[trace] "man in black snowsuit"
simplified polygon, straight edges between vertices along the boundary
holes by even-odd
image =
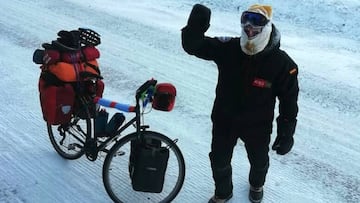
[[[195,4],[191,12],[187,24],[182,30],[182,46],[187,53],[206,60],[213,60],[218,66],[218,81],[216,89],[216,96],[211,117],[213,123],[211,151],[209,154],[215,186],[215,194],[208,203],[221,203],[231,199],[233,190],[231,161],[234,147],[239,137],[244,142],[250,164],[249,183],[250,183],[249,198],[252,202],[261,202],[263,195],[263,187],[269,166],[269,148],[276,98],[279,100],[279,115],[276,119],[277,125],[277,136],[271,148],[282,156],[290,151],[294,143],[293,136],[295,131],[298,108],[297,101],[299,88],[297,79],[298,69],[296,64],[280,47],[280,34],[271,21],[272,7],[265,5],[254,5],[242,13],[241,20],[242,33],[240,37],[209,37],[204,35],[210,25],[210,9],[200,4]]]

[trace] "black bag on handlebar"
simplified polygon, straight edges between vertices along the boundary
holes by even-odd
[[[165,147],[161,147],[161,141],[153,139],[148,139],[144,140],[136,140],[131,142],[131,152],[130,156],[129,169],[132,187],[135,191],[158,193],[162,192],[164,182],[166,169],[169,156],[169,149]]]

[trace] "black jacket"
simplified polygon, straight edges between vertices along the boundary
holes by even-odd
[[[279,117],[291,121],[296,120],[298,109],[297,101],[299,88],[297,79],[298,69],[296,64],[284,51],[280,49],[280,35],[273,24],[273,29],[269,43],[264,50],[257,54],[252,56],[247,55],[241,50],[239,37],[233,38],[214,38],[205,36],[204,33],[198,31],[187,26],[182,29],[182,45],[185,51],[190,54],[206,60],[212,60],[217,64],[218,70],[218,81],[216,89],[216,97],[213,108],[212,117],[213,122],[219,119],[223,120],[229,118],[239,121],[239,127],[252,132],[259,131],[268,133],[272,133],[272,122],[274,118],[274,112],[276,97],[279,99]]]

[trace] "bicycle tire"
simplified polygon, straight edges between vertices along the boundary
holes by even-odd
[[[169,203],[178,195],[183,185],[185,177],[185,162],[181,151],[174,141],[160,133],[152,131],[141,131],[142,135],[145,139],[151,138],[161,141],[162,146],[167,146],[170,154],[166,171],[163,190],[159,193],[138,192],[132,189],[128,165],[129,164],[130,146],[131,141],[139,138],[136,132],[127,135],[119,140],[110,150],[104,161],[103,170],[103,181],[106,191],[112,200],[117,203],[138,202],[152,202]]]
[[[71,119],[69,123],[58,125],[52,125],[47,122],[47,128],[49,137],[52,145],[57,153],[62,157],[66,159],[72,160],[80,158],[84,153],[84,146],[85,140],[87,136],[91,136],[91,121],[90,116],[87,109],[86,116],[85,118],[81,118],[75,115]]]

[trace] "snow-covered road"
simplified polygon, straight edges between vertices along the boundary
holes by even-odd
[[[174,83],[178,92],[175,109],[171,113],[153,112],[148,117],[150,125],[155,129],[179,140],[178,144],[183,152],[187,166],[184,186],[174,202],[205,203],[212,194],[214,189],[208,157],[211,138],[211,125],[210,116],[217,77],[217,70],[214,64],[188,55],[181,49],[180,30],[185,24],[192,5],[197,1],[189,0],[146,0],[134,1],[96,0],[92,1],[78,0],[58,1],[36,0],[1,1],[0,30],[0,88],[1,95],[0,122],[0,203],[74,203],[83,202],[100,203],[111,202],[102,184],[102,166],[104,158],[91,162],[85,158],[69,161],[61,159],[52,147],[47,136],[46,125],[42,118],[37,85],[40,69],[32,61],[33,51],[43,43],[56,39],[56,33],[61,29],[70,30],[88,26],[100,33],[102,38],[100,64],[106,85],[104,97],[115,100],[132,103],[134,90],[147,79],[155,78],[159,81]],[[274,7],[274,20],[282,34],[282,47],[298,62],[300,87],[298,124],[294,149],[286,156],[279,156],[270,151],[271,165],[265,187],[264,203],[296,202],[360,202],[360,131],[358,127],[360,120],[360,48],[359,35],[358,14],[360,2],[348,0],[338,3],[332,0],[319,1],[301,0],[296,9],[290,10],[294,3],[268,1]],[[236,35],[240,32],[237,1],[202,1],[212,9],[212,19],[208,35]],[[239,142],[234,154],[233,162],[234,196],[230,203],[247,203],[247,176],[249,167],[243,145]],[[240,9],[244,9],[254,1],[241,1]],[[316,8],[323,11],[316,13]]]

